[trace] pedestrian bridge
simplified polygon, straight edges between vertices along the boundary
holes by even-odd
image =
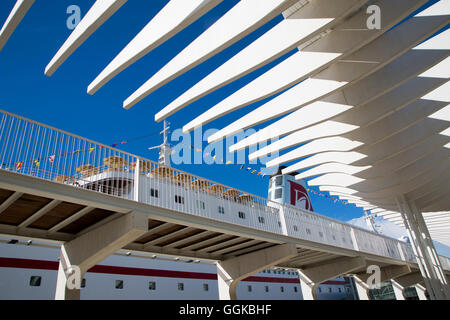
[[[409,243],[371,232],[316,213],[269,201],[263,198],[175,169],[15,115],[1,110],[0,127],[0,235],[55,241],[62,243],[60,268],[56,297],[66,299],[79,298],[79,291],[65,289],[66,272],[73,265],[78,265],[83,273],[119,249],[217,261],[220,297],[235,299],[237,283],[248,276],[272,266],[298,269],[304,298],[315,298],[315,288],[320,283],[341,275],[356,275],[360,298],[367,298],[367,267],[373,265],[381,267],[381,281],[395,279],[403,288],[423,282],[412,247]],[[450,271],[450,258],[439,257],[448,277]]]

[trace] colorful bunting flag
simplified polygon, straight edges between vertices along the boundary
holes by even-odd
[[[53,163],[55,159],[56,155],[51,155],[53,156],[49,156],[48,158],[51,164],[52,163]]]
[[[40,163],[40,159],[34,159],[33,162],[34,160],[34,165],[35,167],[39,167]]]
[[[23,163],[23,161],[16,163],[16,170],[18,170],[22,167]]]

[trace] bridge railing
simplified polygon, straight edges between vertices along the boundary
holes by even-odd
[[[103,193],[208,218],[245,226],[260,230],[331,245],[409,261],[415,261],[411,246],[404,242],[368,231],[337,220],[308,211],[268,201],[267,199],[200,177],[172,168],[162,166],[157,163],[114,148],[4,111],[0,111],[0,165],[1,169]],[[137,189],[135,181],[139,181]]]

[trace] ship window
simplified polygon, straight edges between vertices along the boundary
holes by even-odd
[[[258,217],[258,219],[259,223],[264,224],[265,222],[265,218],[263,217]]]
[[[41,276],[31,276],[30,281],[30,286],[37,287],[39,287],[41,284],[41,278],[42,280]]]
[[[115,280],[115,288],[118,289],[122,289],[124,288],[124,284],[123,280]]]
[[[298,228],[295,224],[293,227],[294,231],[298,231]]]
[[[252,292],[252,286],[250,285],[247,286],[248,292]]]
[[[175,202],[177,203],[184,204],[184,197],[177,195],[175,195]]]
[[[207,284],[203,284],[203,290],[205,291],[209,291],[209,285]]]
[[[275,186],[281,186],[282,184],[282,176],[277,176],[275,179]]]
[[[284,292],[284,287],[282,285],[280,288],[281,293],[282,292]]]
[[[218,206],[218,212],[221,214],[225,214],[225,211],[224,207],[220,206]]]
[[[294,292],[298,292],[298,288],[296,287],[294,287]]]
[[[180,291],[184,291],[184,283],[178,283],[178,290]]]
[[[322,290],[319,286],[318,290],[320,294],[322,291]]]
[[[277,199],[281,199],[282,197],[282,188],[277,188],[279,189],[275,189],[275,194],[274,198]]]
[[[244,219],[245,219],[245,213],[241,211],[240,210],[238,214],[239,218]]]
[[[338,288],[339,293],[341,293],[341,288]]]
[[[311,230],[307,228],[306,227],[306,232],[307,234],[311,234]]]
[[[336,239],[335,235],[332,235],[333,240],[337,240]]]
[[[19,241],[16,239],[10,239],[12,240],[8,241],[8,244],[17,244]]]
[[[322,239],[323,237],[323,233],[321,232],[319,232],[319,235]]]
[[[269,287],[267,286],[263,287],[265,288],[265,292],[269,292]]]
[[[202,200],[197,200],[197,204],[198,208],[202,209],[203,211],[205,208],[205,202],[201,201]]]
[[[332,293],[332,288],[331,287],[327,288],[329,289],[329,293]]]
[[[156,290],[156,282],[152,281],[150,281],[149,284],[149,290]]]
[[[81,288],[85,288],[86,286],[86,280],[87,279],[83,278],[81,284]]]
[[[151,197],[159,198],[157,197],[159,197],[159,193],[157,189],[152,189],[154,188],[150,189],[150,193]]]

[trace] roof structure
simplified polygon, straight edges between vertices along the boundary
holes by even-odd
[[[270,167],[286,165],[283,173],[299,172],[297,179],[310,179],[309,184],[403,226],[405,219],[400,213],[402,198],[413,205],[422,214],[432,238],[450,246],[450,128],[450,82],[450,32],[448,28],[450,13],[450,0],[433,1],[431,7],[428,0],[241,0],[124,101],[124,108],[129,109],[162,86],[220,52],[282,13],[284,19],[181,95],[154,116],[156,121],[162,121],[177,112],[185,112],[194,101],[272,62],[293,50],[298,50],[258,77],[184,125],[183,130],[189,132],[216,119],[264,99],[269,100],[223,128],[209,138],[210,144],[245,129],[272,122],[254,134],[232,146],[230,151],[236,151],[279,137],[277,141],[249,155],[251,160],[279,151],[280,156],[266,164]],[[98,76],[88,87],[88,93],[93,94],[120,72],[216,6],[221,0],[171,0]],[[51,75],[75,49],[124,4],[127,0],[97,0],[46,68],[46,74]],[[0,50],[34,1],[19,0],[0,33]]]

